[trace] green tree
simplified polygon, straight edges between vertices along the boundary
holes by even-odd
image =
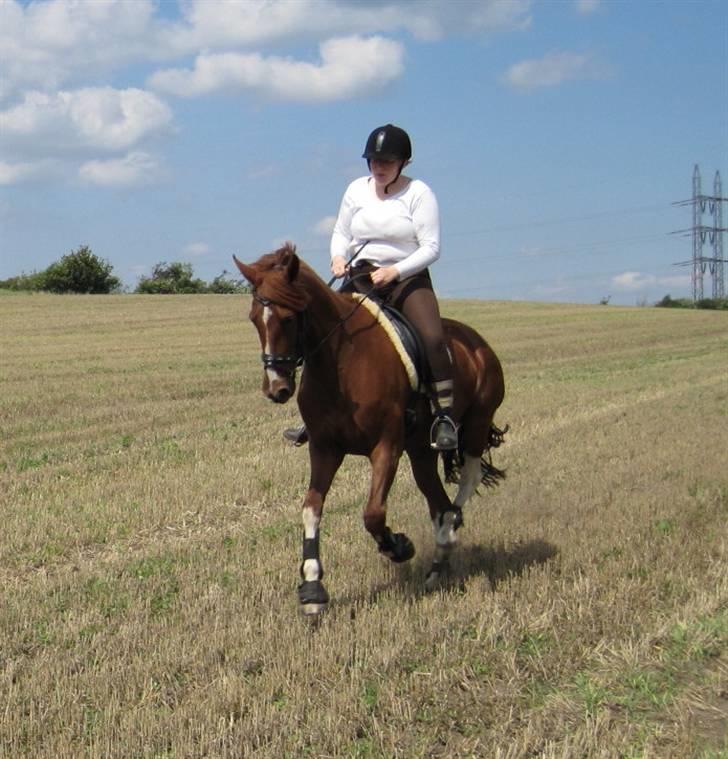
[[[82,293],[107,294],[119,290],[121,286],[120,280],[112,274],[112,265],[107,261],[101,259],[94,254],[88,246],[84,245],[55,262],[39,275],[37,285],[38,289],[59,293]]]
[[[193,272],[192,265],[188,263],[176,262],[168,263],[162,262],[154,265],[151,277],[142,277],[139,281],[135,292],[145,294],[179,294],[204,293],[207,288],[206,284],[200,279],[193,278]]]
[[[0,289],[19,291],[38,291],[43,289],[44,279],[45,272],[37,272],[35,271],[30,274],[23,273],[5,280],[0,280]]]
[[[249,292],[249,286],[240,278],[234,278],[227,270],[223,270],[223,272],[214,279],[208,286],[208,292],[218,294],[233,294]]]
[[[683,307],[679,300],[673,299],[670,294],[667,294],[659,301],[655,304],[657,307],[668,308],[678,308]]]

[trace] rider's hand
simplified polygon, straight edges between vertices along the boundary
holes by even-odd
[[[333,256],[331,263],[331,270],[333,275],[338,278],[345,276],[347,266],[346,259],[342,256]]]
[[[375,269],[371,274],[371,279],[375,287],[383,287],[397,280],[399,276],[399,272],[395,266],[388,266]]]

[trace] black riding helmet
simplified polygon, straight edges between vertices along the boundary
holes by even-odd
[[[374,158],[379,158],[383,160],[400,160],[406,162],[410,160],[412,155],[412,148],[410,138],[405,130],[391,124],[387,124],[373,130],[367,140],[363,156],[368,161]]]
[[[387,124],[372,131],[367,140],[363,155],[369,167],[371,159],[378,158],[384,160],[397,160],[401,162],[395,179],[385,187],[385,194],[399,177],[406,163],[411,159],[412,153],[411,141],[406,131],[391,124]]]

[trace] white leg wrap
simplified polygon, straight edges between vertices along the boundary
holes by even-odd
[[[303,562],[302,571],[304,581],[316,581],[320,579],[320,566],[318,560],[312,559],[308,559]]]
[[[443,514],[441,525],[439,518],[433,520],[433,525],[436,547],[438,552],[442,549],[448,551],[457,541],[454,525],[455,513],[452,511],[448,511]]]
[[[459,488],[454,501],[454,505],[462,508],[472,496],[481,480],[481,463],[480,458],[466,455],[464,464],[460,472]]]
[[[456,534],[454,526],[455,514],[453,511],[447,511],[442,516],[442,525],[438,517],[433,522],[433,527],[435,539],[435,553],[433,565],[425,581],[425,586],[428,591],[436,588],[440,580],[440,574],[447,565],[449,556],[456,542]]]
[[[319,526],[319,520],[313,511],[310,507],[305,507],[302,512],[304,529],[304,535],[306,539],[313,539],[317,537]],[[302,573],[304,581],[313,581],[320,580],[321,576],[321,566],[318,559],[305,559],[302,565]]]

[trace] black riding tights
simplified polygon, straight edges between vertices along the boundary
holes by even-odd
[[[429,271],[424,271],[388,286],[374,290],[373,294],[402,313],[416,328],[421,338],[432,373],[432,384],[452,380],[452,366],[446,343],[437,299],[433,291]],[[356,276],[342,287],[342,290],[354,290],[365,293],[371,291],[372,283],[366,274],[375,268],[367,263],[354,269]]]
[[[392,303],[417,329],[423,344],[432,373],[432,380],[434,384],[452,378],[452,369],[439,310],[438,302],[432,289],[424,287],[419,287],[404,294],[404,297]]]

